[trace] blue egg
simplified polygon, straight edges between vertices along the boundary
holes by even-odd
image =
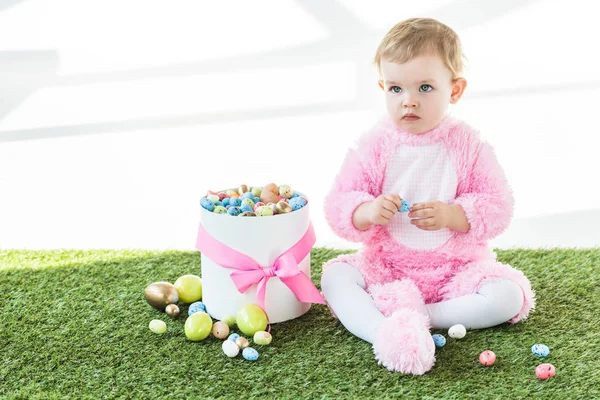
[[[436,347],[444,347],[446,343],[446,339],[443,335],[439,334],[435,334],[433,335],[432,336],[433,340]]]
[[[240,336],[240,335],[236,333],[233,333],[229,335],[228,340],[233,341],[231,342],[235,342]]]
[[[224,208],[224,205],[221,201],[217,201],[215,204],[215,206],[223,206]]]
[[[246,192],[241,195],[243,196],[240,196],[241,201],[242,200],[247,198],[252,199],[254,197],[252,193],[250,192]]]
[[[249,361],[255,361],[258,359],[259,355],[259,353],[254,348],[248,347],[242,351],[243,358]]]
[[[303,198],[297,197],[298,198],[294,198],[290,199],[289,204],[292,207],[293,211],[296,211],[300,209],[306,205],[307,204],[305,200]]]
[[[209,211],[213,211],[215,206],[213,202],[207,198],[202,198],[200,201],[200,205],[204,208]]]
[[[224,198],[222,201],[223,206],[228,207],[226,206],[230,205],[230,198]]]
[[[253,208],[249,205],[247,204],[243,204],[240,208],[241,212],[254,212]]]
[[[298,193],[294,193],[290,198],[291,199],[299,197],[299,194]]]
[[[410,210],[410,205],[406,200],[402,199],[401,202],[401,207],[399,211],[400,212],[409,212]]]
[[[237,207],[241,206],[242,200],[239,198],[231,198],[230,200],[230,204]]]
[[[206,307],[203,302],[198,301],[191,304],[190,305],[188,309],[188,316],[190,316],[195,313],[200,312],[206,312]]]
[[[532,346],[531,350],[533,354],[539,357],[547,357],[550,352],[549,347],[543,344],[536,344]]]
[[[253,201],[255,204],[261,201],[260,198],[261,197],[253,197]]]
[[[236,206],[231,206],[227,211],[228,214],[233,216],[237,216],[241,213],[240,208]]]

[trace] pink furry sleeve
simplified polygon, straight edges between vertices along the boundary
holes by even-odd
[[[360,204],[374,200],[376,196],[374,183],[366,167],[367,162],[355,149],[351,149],[348,153],[329,193],[325,199],[325,214],[328,222],[334,232],[338,235],[350,241],[357,242],[363,242],[371,235],[373,227],[363,231],[358,230],[353,224],[353,214],[355,210]]]
[[[460,204],[464,210],[471,229],[465,233],[455,232],[460,236],[464,236],[471,241],[478,242],[488,240],[501,234],[509,225],[513,215],[514,199],[503,170],[498,161],[493,149],[488,143],[480,142],[478,146],[473,167],[468,171],[466,190],[455,199],[454,204]]]

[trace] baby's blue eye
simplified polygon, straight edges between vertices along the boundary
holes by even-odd
[[[429,92],[434,89],[433,88],[431,85],[427,84],[424,84],[420,86],[420,91],[423,92]]]
[[[394,93],[399,93],[403,90],[400,87],[396,86],[392,86],[391,88],[390,86],[390,91]]]

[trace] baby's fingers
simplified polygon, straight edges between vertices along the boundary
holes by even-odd
[[[385,199],[393,203],[397,212],[401,207],[401,200],[402,200],[398,194],[389,194],[384,196]]]

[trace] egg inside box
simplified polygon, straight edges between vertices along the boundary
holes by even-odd
[[[201,207],[201,224],[209,235],[223,244],[253,259],[262,267],[271,267],[279,256],[294,245],[306,234],[310,224],[310,200],[304,207],[288,213],[262,217],[242,217],[225,214],[216,214]],[[242,306],[249,303],[258,304],[256,283],[243,294],[238,291],[229,275],[236,270],[222,267],[201,253],[201,272],[203,283],[203,301],[210,316],[218,320],[228,314],[235,315]],[[310,309],[310,303],[301,303],[291,290],[276,277],[271,277],[266,284],[265,307],[270,323],[281,322],[299,317]],[[298,265],[298,269],[310,277],[310,252]],[[298,194],[307,199],[304,194]]]

